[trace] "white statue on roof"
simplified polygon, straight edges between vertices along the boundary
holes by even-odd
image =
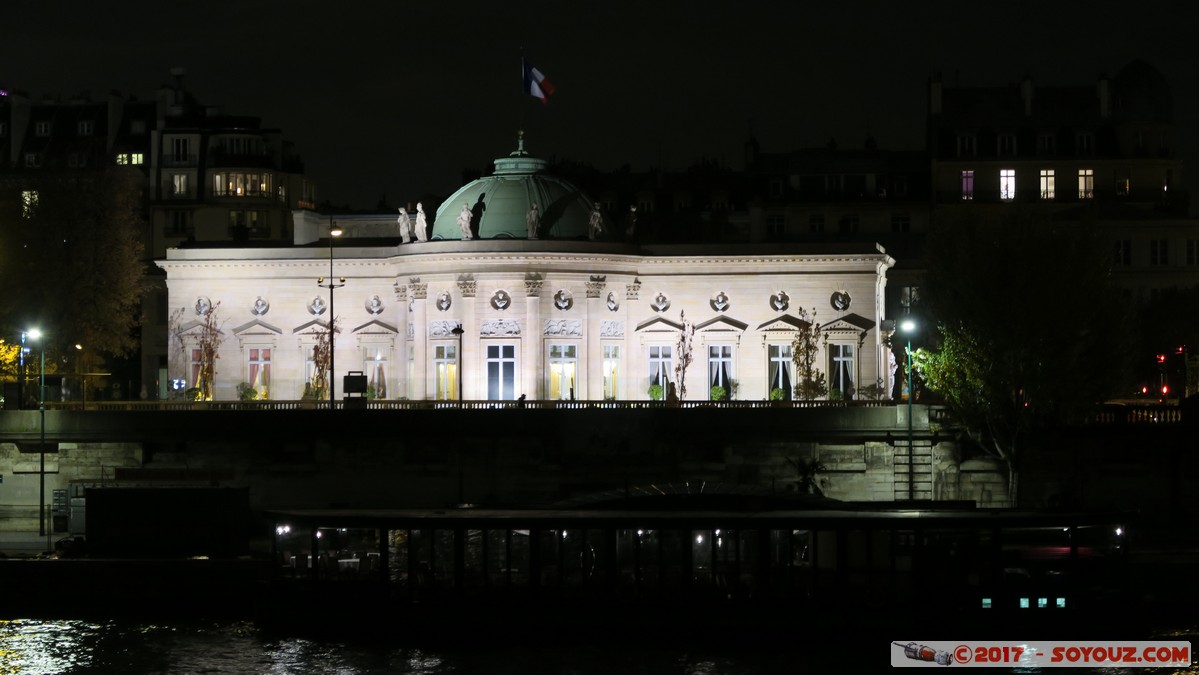
[[[538,205],[534,202],[526,214],[526,218],[528,230],[528,239],[537,239],[540,225],[540,214]]]
[[[426,218],[422,203],[418,202],[416,207],[417,213],[415,223],[415,233],[417,241],[424,242],[428,240]]]
[[[399,226],[402,243],[406,244],[412,242],[412,221],[405,207],[400,207],[397,222]]]
[[[590,215],[589,226],[589,238],[593,240],[599,238],[603,231],[603,218],[601,209],[599,203],[595,203]]]
[[[462,240],[470,240],[473,238],[470,226],[473,216],[468,203],[464,203],[463,208],[456,221],[462,233]]]

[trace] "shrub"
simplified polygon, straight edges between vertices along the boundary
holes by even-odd
[[[722,401],[727,399],[728,393],[727,388],[717,385],[710,388],[710,400],[715,401]]]
[[[659,384],[654,383],[650,385],[647,391],[648,394],[651,399],[657,401],[662,400],[664,396],[664,388]]]

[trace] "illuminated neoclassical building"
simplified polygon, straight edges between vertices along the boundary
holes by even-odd
[[[545,163],[520,151],[496,161],[496,173],[466,185],[444,202],[430,231],[401,244],[400,222],[390,218],[337,218],[346,236],[327,239],[328,221],[312,213],[296,214],[295,245],[275,248],[174,248],[158,264],[166,271],[170,306],[176,313],[168,371],[177,388],[194,387],[200,370],[199,342],[209,312],[221,338],[213,383],[213,399],[236,399],[241,384],[275,400],[301,399],[314,377],[313,350],[333,311],[337,318],[334,364],[339,399],[343,374],[362,371],[375,398],[425,400],[649,399],[651,385],[678,386],[679,362],[690,356],[685,372],[686,400],[707,400],[719,386],[737,401],[789,397],[796,382],[791,343],[806,317],[821,324],[821,352],[815,365],[825,373],[834,396],[861,397],[868,391],[891,391],[893,367],[884,312],[885,275],[894,262],[880,247],[863,245],[637,245],[621,242],[611,223],[595,223],[590,200],[570,183],[544,173]],[[685,327],[695,327],[690,349],[681,351],[679,338]],[[332,292],[317,283],[321,277],[346,280]]]

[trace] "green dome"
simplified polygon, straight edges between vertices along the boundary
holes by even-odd
[[[547,162],[527,155],[520,140],[517,150],[507,157],[496,159],[494,173],[465,185],[444,201],[437,212],[431,238],[449,240],[463,238],[457,220],[464,204],[473,212],[472,228],[479,239],[506,238],[521,239],[528,238],[527,214],[533,204],[537,204],[540,214],[539,238],[573,239],[587,238],[590,215],[594,203],[572,182],[543,173]]]

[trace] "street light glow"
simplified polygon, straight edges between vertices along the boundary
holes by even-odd
[[[905,333],[910,333],[915,331],[917,326],[916,322],[912,319],[909,318],[902,321],[900,325],[901,331]]]

